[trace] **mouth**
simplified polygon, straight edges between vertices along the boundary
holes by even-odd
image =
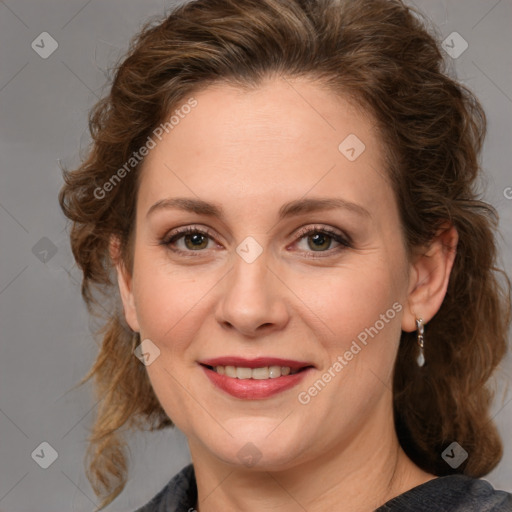
[[[240,379],[240,380],[247,379],[262,380],[279,378],[280,377],[290,375],[294,375],[311,367],[312,366],[307,366],[297,369],[293,369],[288,366],[280,366],[276,365],[259,367],[256,368],[240,367],[229,365],[224,366],[218,365],[219,366],[202,365],[220,375],[225,375],[226,377]]]
[[[230,378],[264,380],[278,378],[284,376],[293,375],[310,367],[315,366],[308,362],[272,357],[261,357],[253,359],[248,359],[232,356],[226,356],[200,361],[199,363],[204,366],[220,375],[224,375]]]
[[[212,359],[199,362],[206,375],[215,387],[237,398],[246,399],[260,399],[267,398],[297,385],[309,371],[313,370],[315,366],[310,363],[277,358],[260,358],[251,360],[233,357]]]

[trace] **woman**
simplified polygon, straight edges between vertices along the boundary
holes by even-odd
[[[121,429],[131,427],[159,429],[176,424],[187,436],[192,462],[139,512],[245,510],[512,511],[512,496],[480,479],[499,462],[503,447],[489,413],[491,395],[485,384],[506,352],[506,334],[510,319],[509,281],[495,273],[495,211],[477,198],[478,157],[485,131],[485,116],[475,96],[444,73],[440,48],[416,14],[398,0],[199,0],[175,9],[163,22],[146,25],[117,69],[110,94],[93,109],[90,121],[93,143],[87,160],[76,171],[66,172],[59,202],[72,223],[71,240],[74,255],[84,274],[82,294],[91,312],[103,304],[95,289],[112,296],[117,275],[120,306],[109,311],[103,330],[101,351],[87,378],[94,377],[100,405],[90,441],[88,476],[104,507],[120,493],[128,476]]]

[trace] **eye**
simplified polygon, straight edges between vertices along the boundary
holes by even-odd
[[[209,240],[214,240],[212,235],[208,230],[204,230],[191,226],[180,228],[172,232],[169,236],[162,240],[161,244],[167,246],[176,253],[189,253],[197,251],[200,252],[207,247]],[[185,250],[178,248],[174,248],[173,245],[182,239],[183,239]],[[189,254],[192,256],[197,256],[194,254]]]
[[[214,235],[207,230],[191,226],[183,228],[179,228],[173,232],[163,240],[160,243],[176,253],[188,256],[200,256],[199,253],[208,248],[208,241],[214,241]],[[295,235],[300,243],[305,238],[307,242],[307,248],[303,251],[318,252],[326,252],[330,254],[351,246],[350,239],[342,234],[327,227],[317,226],[313,226],[301,230]],[[332,250],[331,246],[334,240],[340,246]],[[178,248],[178,242],[183,242],[182,246]],[[313,258],[322,256],[308,256]]]
[[[307,244],[306,251],[319,252],[327,252],[330,256],[333,251],[336,252],[352,246],[348,236],[347,237],[342,234],[327,227],[317,226],[301,229],[296,235],[299,239],[299,242],[305,239]],[[334,249],[331,248],[333,240],[340,245]],[[310,256],[313,257],[324,257],[322,256]]]

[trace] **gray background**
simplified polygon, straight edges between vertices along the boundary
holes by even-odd
[[[92,365],[97,349],[90,335],[90,323],[80,296],[79,274],[70,251],[65,219],[58,205],[56,196],[62,184],[58,160],[71,169],[79,163],[79,149],[88,143],[87,111],[105,91],[105,70],[126,50],[129,39],[149,16],[162,13],[174,3],[157,0],[42,0],[0,0],[0,230],[2,253],[0,261],[0,306],[1,316],[0,383],[0,512],[92,511],[96,500],[84,474],[83,461],[87,435],[95,408],[90,386],[71,389]],[[433,19],[443,39],[456,30],[468,43],[468,49],[452,61],[454,73],[480,97],[489,118],[489,130],[482,163],[487,172],[485,197],[500,213],[502,265],[511,276],[512,246],[512,175],[509,164],[512,159],[512,71],[512,1],[440,0],[417,0],[415,4]],[[136,434],[129,439],[132,461],[130,479],[124,492],[106,511],[130,511],[147,502],[190,459],[184,435],[175,429],[162,432]],[[512,491],[512,394],[505,396],[501,392],[512,374],[510,356],[498,373],[498,398],[492,409],[505,443],[505,454],[499,466],[486,477],[495,487]],[[30,454],[45,440],[58,452],[58,458],[47,470],[38,466]],[[30,45],[43,32],[48,32],[59,43],[56,51],[44,60]]]

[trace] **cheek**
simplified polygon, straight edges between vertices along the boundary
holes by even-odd
[[[187,431],[190,427],[191,417],[201,412],[194,409],[196,402],[189,396],[200,396],[195,390],[192,370],[196,365],[194,358],[189,356],[193,340],[199,337],[198,332],[204,322],[204,296],[214,283],[214,279],[206,280],[186,274],[169,271],[170,265],[151,262],[149,256],[146,262],[141,258],[135,272],[134,286],[137,314],[141,331],[141,336],[152,341],[159,349],[159,356],[146,368],[152,387],[166,413],[180,429]]]
[[[171,360],[172,353],[182,352],[194,337],[204,321],[204,312],[203,307],[207,300],[207,295],[219,280],[219,276],[214,272],[203,272],[197,267],[186,270],[178,270],[160,256],[159,258],[145,254],[140,257],[136,264],[134,274],[134,292],[137,315],[141,331],[141,335],[154,341],[165,355]]]
[[[299,403],[305,404],[311,403],[319,415],[328,414],[334,423],[345,424],[348,417],[359,418],[369,414],[383,395],[392,388],[392,375],[401,332],[401,319],[403,308],[395,281],[386,273],[385,269],[374,266],[371,278],[355,270],[347,271],[347,275],[336,280],[331,280],[330,293],[316,295],[315,310],[325,327],[326,336],[321,338],[323,345],[322,365],[315,380],[298,390],[303,393],[298,397]],[[315,322],[310,312],[308,318]]]
[[[323,286],[308,287],[306,277],[301,289],[297,294],[303,298],[308,307],[305,311],[312,324],[321,320],[326,358],[323,362],[328,367],[341,356],[354,371],[368,373],[368,368],[387,380],[392,369],[401,331],[401,319],[403,308],[402,284],[387,262],[380,262],[374,259],[366,266],[340,268],[335,278],[331,277]]]

